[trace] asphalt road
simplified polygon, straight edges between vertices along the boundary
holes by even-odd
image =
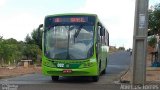
[[[109,56],[109,62],[106,70],[106,74],[104,74],[100,76],[100,80],[97,82],[92,82],[90,78],[86,77],[61,77],[59,81],[52,81],[50,77],[49,76],[45,76],[41,74],[30,74],[16,77],[12,78],[4,79],[0,80],[0,84],[4,87],[7,85],[13,86],[11,85],[17,85],[18,90],[42,90],[46,89],[46,90],[50,89],[55,90],[91,90],[117,90],[121,88],[121,84],[117,85],[114,84],[120,77],[129,67],[131,61],[131,57],[129,54],[129,52],[119,51],[120,52],[113,53],[110,55]],[[1,85],[0,87],[2,87]]]

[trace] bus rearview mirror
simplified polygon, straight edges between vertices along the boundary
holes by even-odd
[[[40,38],[41,34],[40,36],[40,30],[43,26],[43,24],[40,24],[38,28],[37,27],[38,32],[37,39],[38,37],[38,42],[40,45]]]

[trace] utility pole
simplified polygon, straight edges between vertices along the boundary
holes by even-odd
[[[132,72],[132,84],[137,85],[135,84],[139,84],[141,85],[145,84],[146,78],[146,62],[147,42],[147,38],[148,22],[148,0],[136,0],[135,17],[134,29],[133,44],[133,48],[132,59],[133,63]]]

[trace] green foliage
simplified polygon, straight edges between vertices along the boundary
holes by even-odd
[[[149,35],[158,34],[160,35],[160,4],[158,4],[154,6],[154,9],[150,10],[149,11],[149,25],[148,26],[151,31],[150,30]]]
[[[5,44],[18,44],[18,41],[16,39],[10,38],[11,39],[7,39],[3,41]]]
[[[31,34],[31,38],[28,34],[25,39],[25,40],[27,44],[34,44],[39,46],[41,50],[42,48],[42,36],[43,30],[42,32],[41,28],[38,35],[38,29],[34,29],[32,33]]]
[[[23,55],[26,56],[26,59],[36,60],[37,59],[37,55],[41,55],[41,51],[37,45],[33,44],[25,44],[23,47]]]
[[[6,40],[1,38],[0,43],[0,57],[1,63],[4,63],[9,64],[9,62],[12,63],[17,62],[15,61],[20,60],[22,55],[20,47],[17,40],[13,39],[14,38],[6,39]],[[3,60],[5,61],[2,61]]]
[[[17,40],[12,38],[8,39],[3,39],[2,35],[1,37],[0,35],[0,64],[7,64],[11,63],[12,64],[18,62],[19,60],[26,59],[30,59],[35,61],[37,60],[37,56],[40,56],[41,55],[42,43],[42,32],[44,31],[40,30],[38,31],[36,28],[31,34],[31,36],[27,35],[25,39],[25,42],[21,41],[17,41]]]
[[[148,40],[148,45],[154,48],[157,42],[157,39],[155,37],[151,37],[149,41]]]
[[[43,32],[40,28],[39,32],[38,29],[34,29],[33,32],[32,31],[30,37],[29,34],[26,36],[25,41],[26,45],[25,43],[23,50],[23,55],[27,58],[25,59],[29,59],[36,60],[38,55],[40,56],[41,55],[42,45],[42,34]]]
[[[15,44],[5,44],[3,48],[4,48],[3,53],[4,54],[3,57],[4,55],[3,59],[7,61],[4,63],[9,63],[9,61],[12,63],[14,63],[14,60],[19,60],[20,59],[22,55],[20,51],[18,50],[18,46]]]
[[[34,42],[30,36],[29,35],[28,33],[25,39],[25,42],[28,44],[34,44]]]

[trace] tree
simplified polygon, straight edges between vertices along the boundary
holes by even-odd
[[[23,55],[26,56],[26,59],[30,59],[35,61],[37,59],[37,55],[41,55],[41,51],[37,45],[33,44],[25,44],[23,47]]]
[[[156,37],[151,37],[148,42],[148,45],[154,48],[157,42],[157,41]]]
[[[25,42],[28,44],[34,44],[34,42],[30,36],[29,35],[28,33],[25,39]]]
[[[25,43],[26,43],[24,46],[23,51],[23,55],[26,56],[27,59],[31,59],[35,61],[37,58],[37,56],[41,56],[42,44],[42,36],[43,30],[42,29],[38,30],[39,29],[34,29],[33,32],[32,31],[30,37],[28,33],[25,39]]]
[[[0,61],[1,65],[3,61],[2,62],[3,58],[3,45],[4,47],[3,42],[3,38],[4,37],[0,36]]]
[[[42,48],[42,34],[43,32],[40,28],[40,32],[38,32],[38,29],[34,29],[32,33],[31,34],[31,38],[28,34],[25,39],[25,40],[27,44],[34,44],[38,45],[41,50]]]
[[[25,57],[27,57],[24,59],[30,59],[35,61],[36,60],[38,55],[41,55],[41,50],[37,44],[36,46],[37,42],[34,36],[36,36],[36,31],[34,31],[32,35],[33,39],[28,35],[27,35],[25,39],[27,41],[25,42],[21,41],[17,41],[17,40],[12,38],[8,39],[2,39],[4,38],[0,36],[0,63],[3,64],[9,64],[9,65],[17,63],[17,62]]]
[[[18,45],[18,41],[12,38],[8,39],[4,40],[6,39],[1,39],[0,42],[0,54],[1,64],[2,62],[7,64],[16,62],[16,61],[21,59],[22,55],[21,50],[20,52],[20,47],[18,47],[19,43]]]
[[[154,6],[154,9],[150,9],[149,12],[149,22],[148,27],[150,30],[148,34],[151,35],[157,34],[160,35],[160,4],[158,4]]]
[[[16,39],[10,38],[3,41],[5,42],[3,43],[8,44],[17,44],[18,42]]]
[[[41,28],[39,33],[37,28],[36,30],[33,30],[33,32],[31,34],[33,41],[34,39],[35,44],[39,46],[41,50],[42,48],[42,36],[43,30],[42,32]]]

